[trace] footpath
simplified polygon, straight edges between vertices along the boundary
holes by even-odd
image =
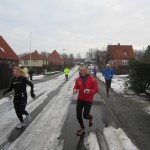
[[[130,100],[130,98],[125,97],[120,94],[117,93],[112,90],[110,90],[110,97],[106,97],[105,86],[105,85],[102,81],[98,80],[99,86],[99,92],[101,96],[106,102],[107,107],[109,107],[115,119],[118,126],[119,127],[123,129],[131,140],[135,143],[140,150],[150,150],[150,115],[143,111],[140,106]],[[137,100],[138,102],[138,97]]]

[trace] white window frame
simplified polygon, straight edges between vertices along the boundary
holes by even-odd
[[[122,65],[128,65],[128,60],[122,60]]]

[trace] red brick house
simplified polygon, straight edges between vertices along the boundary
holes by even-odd
[[[30,54],[32,55],[28,54],[26,55],[21,58],[21,65],[22,67],[26,67],[31,68],[29,67],[36,69],[36,72],[39,73],[44,73],[46,70],[48,65],[48,61],[47,60],[44,56],[40,54],[36,51],[32,53]]]
[[[63,67],[64,63],[63,59],[59,53],[55,50],[48,56],[47,61],[48,59],[48,63],[51,68],[51,70],[59,70]]]
[[[49,63],[49,64],[54,65],[63,65],[64,61],[63,63],[63,59],[60,55],[55,49],[48,57],[47,59]]]
[[[123,45],[117,44],[119,45],[108,45],[107,50],[108,58],[108,62],[113,68],[118,69],[119,66],[127,66],[129,65],[129,61],[130,59],[134,59],[135,56],[134,53],[132,45]]]
[[[0,34],[0,90],[3,89],[8,88],[8,86],[9,86],[12,75],[12,71],[13,67],[18,66],[19,64],[19,58],[16,54],[8,44],[3,38]]]
[[[13,68],[14,66],[18,66],[19,64],[19,58],[16,54],[8,44],[3,38],[4,37],[0,36],[0,64],[8,64],[9,66],[9,68]]]

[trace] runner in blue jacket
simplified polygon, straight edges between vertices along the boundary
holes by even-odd
[[[114,72],[110,65],[111,64],[107,64],[105,69],[104,69],[102,73],[105,79],[106,85],[106,89],[107,97],[109,97],[109,89],[111,86],[111,81],[114,74]]]

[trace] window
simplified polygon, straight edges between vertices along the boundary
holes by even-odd
[[[24,60],[24,64],[27,65],[28,65],[28,60]]]
[[[122,60],[122,64],[124,65],[128,65],[128,60]]]
[[[113,64],[113,60],[111,60],[108,62],[112,65]]]

